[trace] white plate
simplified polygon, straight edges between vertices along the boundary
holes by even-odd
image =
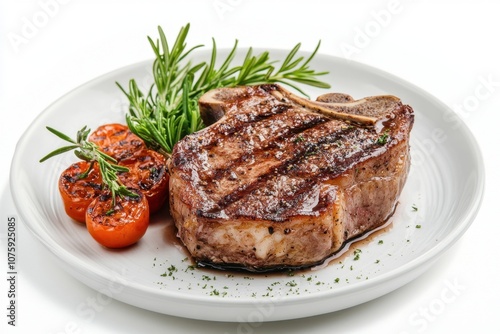
[[[416,120],[411,139],[413,165],[395,214],[386,228],[351,246],[345,254],[323,267],[296,273],[292,276],[285,274],[258,275],[193,269],[184,250],[173,235],[172,221],[166,210],[155,218],[143,239],[135,246],[125,250],[113,251],[102,248],[92,239],[83,226],[73,222],[65,215],[57,189],[57,180],[60,172],[76,159],[72,154],[60,156],[41,164],[37,161],[44,155],[62,144],[61,140],[48,132],[44,126],[51,126],[73,136],[84,124],[93,128],[108,122],[123,122],[128,103],[115,84],[115,80],[127,86],[129,79],[136,78],[140,85],[149,86],[152,79],[149,61],[123,68],[86,83],[66,95],[42,112],[21,137],[11,167],[11,191],[22,220],[39,240],[55,254],[65,269],[77,279],[97,290],[103,302],[109,297],[149,310],[172,315],[197,319],[223,321],[268,321],[299,318],[341,310],[379,297],[408,283],[429,268],[469,227],[480,206],[484,185],[483,163],[476,141],[463,123],[449,108],[432,96],[411,84],[382,71],[358,63],[318,54],[312,65],[314,69],[331,71],[324,79],[333,84],[331,91],[346,92],[356,98],[380,94],[396,95],[415,109]],[[208,51],[200,51],[194,56],[208,60]],[[270,54],[283,60],[285,52],[276,50]],[[325,92],[306,87],[312,97]],[[357,260],[354,254],[356,249],[362,250]]]

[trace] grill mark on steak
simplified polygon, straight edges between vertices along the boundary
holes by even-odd
[[[316,117],[302,122],[294,127],[290,126],[285,128],[277,134],[271,137],[261,137],[266,141],[265,145],[260,145],[257,140],[246,134],[237,132],[232,134],[234,136],[224,136],[224,141],[226,144],[231,142],[236,144],[241,148],[251,145],[247,150],[238,151],[239,156],[232,160],[231,164],[225,164],[218,168],[214,166],[214,172],[217,174],[212,176],[217,179],[232,169],[242,164],[247,163],[249,159],[249,155],[257,156],[264,152],[268,152],[268,155],[271,155],[270,151],[280,149],[289,138],[305,131],[327,121],[328,119]],[[254,123],[258,123],[254,120],[253,124],[246,123],[248,127],[254,127],[258,129],[253,132],[258,132],[260,127]],[[215,156],[218,152],[211,151],[211,157]],[[270,120],[273,124],[276,120]]]
[[[197,214],[203,217],[215,217],[223,215],[220,211],[258,189],[269,189],[279,175],[286,175],[301,178],[304,174],[309,176],[300,186],[296,184],[293,192],[281,194],[279,203],[266,206],[266,210],[255,211],[255,216],[262,214],[275,221],[282,221],[292,214],[294,214],[293,209],[302,198],[301,194],[304,189],[325,179],[334,177],[344,172],[351,167],[354,162],[359,162],[363,156],[370,156],[375,151],[380,149],[380,145],[376,144],[377,134],[362,128],[346,126],[343,122],[322,118],[324,122],[318,122],[314,126],[296,131],[290,130],[295,136],[282,138],[271,146],[271,151],[268,147],[253,150],[252,155],[265,160],[271,159],[275,153],[274,148],[278,152],[282,152],[280,146],[291,145],[291,150],[285,150],[278,163],[267,169],[259,169],[260,175],[249,183],[237,184],[231,178],[231,172],[247,162],[243,157],[229,164],[223,169],[216,169],[211,177],[219,182],[207,182],[205,190],[209,190],[213,195],[218,193],[217,188],[225,189],[225,195],[217,201],[215,207],[205,212],[198,210]],[[223,182],[233,183],[234,187],[230,189],[221,184]],[[257,167],[262,163],[255,159],[254,163]],[[247,207],[246,204],[238,203],[241,208]],[[352,147],[351,143],[356,143],[356,147]],[[247,140],[243,136],[240,140]],[[267,199],[261,200],[268,203]],[[312,164],[313,168],[307,167]],[[247,212],[246,216],[251,216]],[[339,130],[335,131],[336,126]]]
[[[226,137],[237,132],[246,127],[250,124],[259,122],[273,117],[281,114],[285,112],[291,108],[291,106],[282,104],[280,105],[273,105],[269,108],[258,108],[262,106],[256,106],[256,108],[259,112],[246,113],[242,113],[238,114],[235,118],[228,122],[218,124],[215,130],[218,131],[222,135]],[[269,103],[265,103],[266,105]]]
[[[355,128],[346,127],[340,131],[321,138],[317,142],[313,141],[297,141],[300,135],[305,133],[305,131],[296,132],[294,138],[284,138],[281,142],[274,145],[278,152],[284,152],[279,157],[277,164],[267,169],[259,169],[261,175],[252,182],[240,185],[226,195],[217,203],[217,207],[210,211],[209,214],[213,215],[215,211],[222,210],[231,204],[239,200],[249,193],[261,188],[268,188],[268,183],[273,181],[277,176],[288,174],[291,176],[299,173],[296,173],[306,160],[324,148],[324,146],[338,141],[346,134]],[[263,149],[253,151],[254,156],[261,157],[263,161],[269,159],[277,153],[275,151],[263,153]],[[291,150],[281,151],[280,143],[291,141],[294,143]],[[243,161],[238,161],[238,163],[231,164],[226,170],[232,170],[238,167],[242,163],[246,163]],[[292,197],[300,195],[295,193],[282,199],[282,202],[293,201]],[[311,182],[315,182],[314,177],[308,179],[305,186],[308,186]],[[317,126],[306,129],[314,133]],[[260,161],[256,160],[255,165],[259,165]],[[302,187],[295,189],[302,192]],[[275,217],[276,220],[283,220],[282,216],[280,219]],[[341,172],[340,168],[337,172]],[[324,125],[324,122],[319,125]]]
[[[231,204],[231,208],[224,213],[230,216],[244,216],[254,219],[261,217],[278,222],[286,221],[290,217],[297,215],[318,215],[326,205],[322,203],[311,204],[311,197],[318,196],[319,188],[315,191],[310,190],[326,180],[332,179],[352,168],[353,164],[358,163],[368,157],[372,156],[377,150],[380,155],[384,151],[372,136],[367,136],[355,128],[350,128],[342,132],[337,132],[321,139],[316,142],[308,143],[301,148],[294,152],[294,156],[272,170],[266,170],[261,177],[244,189],[229,194],[223,203],[219,203],[218,210],[224,210]],[[359,143],[355,148],[345,149],[349,142]],[[264,203],[263,207],[258,205]]]

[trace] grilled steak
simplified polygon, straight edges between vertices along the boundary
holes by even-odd
[[[412,109],[393,96],[368,97],[357,101],[344,94],[326,94],[313,101],[301,98],[275,84],[246,87],[217,89],[202,96],[199,102],[204,123],[212,125],[181,140],[174,148],[170,162],[170,209],[180,238],[198,264],[222,268],[239,268],[252,271],[263,271],[312,266],[321,263],[340,249],[344,243],[384,224],[392,214],[406,179],[410,164],[409,137],[414,118]]]

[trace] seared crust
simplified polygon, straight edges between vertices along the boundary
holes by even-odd
[[[344,94],[324,95],[319,102],[300,103],[276,84],[218,90],[200,99],[200,108],[205,119],[216,123],[181,140],[174,148],[170,162],[170,208],[181,239],[196,261],[218,267],[237,267],[257,271],[311,266],[320,263],[339,250],[346,241],[382,225],[392,213],[407,176],[409,165],[409,134],[413,124],[413,111],[393,96],[367,98],[356,101]],[[328,117],[313,110],[316,103],[337,113],[367,116],[375,120],[374,125],[359,125],[356,118],[348,120],[343,116],[336,118]]]

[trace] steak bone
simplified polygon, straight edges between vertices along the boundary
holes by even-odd
[[[292,102],[305,109],[322,114],[328,117],[362,125],[375,125],[379,120],[385,116],[388,110],[393,110],[401,103],[400,99],[392,95],[383,95],[366,97],[355,101],[351,96],[341,93],[330,93],[319,96],[316,101],[308,99],[298,96],[278,85],[271,84],[261,86],[268,90],[272,95],[283,102],[289,103]],[[227,111],[226,104],[247,93],[245,87],[237,88],[221,88],[210,91],[200,97],[199,104],[201,117],[205,125],[210,125],[222,118]]]

